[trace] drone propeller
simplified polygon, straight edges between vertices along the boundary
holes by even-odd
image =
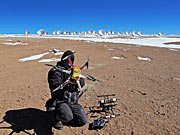
[[[55,67],[54,65],[49,64],[45,64],[46,66]]]
[[[65,69],[65,68],[58,65],[58,66],[53,65],[49,64],[45,64],[46,66],[55,67],[53,68],[63,69],[61,70]]]
[[[62,67],[58,66],[58,67],[50,64],[46,64],[44,65],[49,66],[55,68],[55,69],[68,74],[71,74],[71,70],[64,70],[64,67]]]
[[[73,54],[67,56],[62,59],[62,60],[66,60],[67,59],[71,56],[74,55],[75,52],[71,53]]]
[[[79,94],[78,99],[87,91],[89,86],[88,86]]]
[[[101,83],[103,82],[99,80],[94,78],[94,77],[88,74],[88,75],[87,79],[95,82],[96,81],[100,82]]]

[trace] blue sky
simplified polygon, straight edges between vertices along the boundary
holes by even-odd
[[[0,34],[24,34],[26,30],[30,30],[34,35],[38,29],[43,29],[50,33],[58,30],[65,31],[65,30],[73,32],[76,31],[78,32],[83,31],[94,30],[98,31],[100,29],[108,30],[112,30],[116,32],[137,31],[141,31],[147,34],[152,34],[157,33],[161,31],[165,34],[176,34],[180,35],[180,0],[0,0]]]

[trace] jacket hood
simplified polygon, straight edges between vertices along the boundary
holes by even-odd
[[[61,58],[61,61],[59,62],[57,62],[57,66],[60,66],[65,68],[66,70],[71,68],[70,64],[69,63],[68,58],[64,60],[65,57],[70,56],[72,63],[73,65],[74,61],[74,53],[72,51],[68,50],[65,52],[64,53]]]

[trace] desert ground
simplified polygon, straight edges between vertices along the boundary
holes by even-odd
[[[150,47],[146,47],[128,44],[118,44],[102,42],[102,43],[80,41],[76,41],[60,39],[48,39],[7,37],[5,38],[0,38],[0,120],[0,135],[23,135],[27,134],[48,135],[54,133],[54,135],[137,135],[180,135],[180,50],[171,50],[166,48]],[[89,125],[94,120],[101,116],[101,114],[94,114],[99,117],[91,117],[91,113],[88,114],[88,124],[82,127],[71,127],[65,126],[63,130],[56,130],[49,124],[50,120],[46,112],[45,103],[50,97],[50,91],[48,85],[47,77],[50,67],[44,65],[47,64],[39,61],[40,59],[60,58],[62,55],[55,55],[51,52],[37,60],[34,60],[22,62],[18,60],[24,58],[34,55],[46,53],[53,49],[64,50],[75,50],[75,65],[83,65],[89,55],[90,58],[89,69],[84,69],[81,73],[85,75],[89,74],[102,81],[104,83],[93,82],[86,80],[86,84],[90,85],[89,89],[81,98],[79,102],[84,108],[86,113],[90,112],[89,107],[97,105],[100,99],[96,95],[111,94],[115,94],[118,99],[116,110],[116,112],[121,115],[115,118],[111,118],[104,128],[100,130],[88,130]],[[28,45],[16,45],[14,46],[1,44],[8,41],[9,42],[17,42],[28,43]],[[141,60],[137,57],[147,57],[151,60]],[[55,62],[46,62],[54,65],[57,63]],[[112,59],[112,57],[118,57],[121,59]]]

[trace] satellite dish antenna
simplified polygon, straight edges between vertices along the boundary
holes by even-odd
[[[37,34],[41,36],[45,34],[45,31],[42,29],[41,29],[37,31]]]
[[[31,34],[30,33],[30,31],[28,30],[24,33],[27,35]]]
[[[142,36],[142,32],[138,32],[138,34],[137,32],[138,36]]]
[[[126,36],[129,36],[129,34],[130,33],[126,32]]]
[[[158,35],[161,36],[162,36],[162,32],[159,32]]]
[[[59,35],[62,35],[63,33],[63,32],[59,30],[60,31],[57,31],[58,36]]]
[[[55,31],[53,31],[53,35],[57,35],[57,32]]]
[[[99,35],[104,35],[105,31],[101,29],[100,31],[99,29]]]
[[[132,34],[132,36],[136,36],[136,31],[133,31]]]
[[[121,32],[116,33],[119,35],[121,35]]]

